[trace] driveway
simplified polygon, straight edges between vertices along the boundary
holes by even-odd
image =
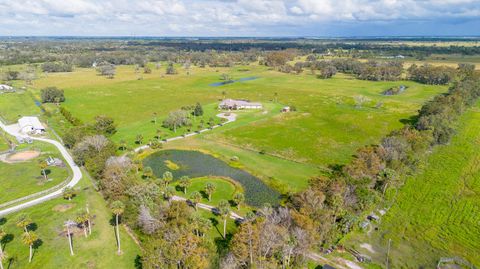
[[[79,182],[82,177],[82,173],[79,167],[75,163],[72,157],[65,147],[59,142],[55,140],[37,137],[26,135],[20,133],[18,124],[9,125],[7,126],[2,122],[0,122],[0,126],[4,131],[13,136],[29,137],[34,140],[40,141],[52,144],[59,150],[66,162],[70,167],[73,173],[72,179],[66,186],[37,198],[5,209],[0,210],[0,216],[4,216],[11,213],[33,206],[44,202],[50,200],[59,196],[63,194],[64,189],[68,187],[73,187]]]

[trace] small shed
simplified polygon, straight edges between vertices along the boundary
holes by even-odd
[[[290,106],[286,106],[282,108],[281,112],[284,113],[290,112],[291,110]]]

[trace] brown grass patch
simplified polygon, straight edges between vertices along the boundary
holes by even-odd
[[[21,162],[30,160],[38,157],[39,155],[40,157],[40,151],[29,150],[27,151],[18,152],[7,156],[6,159],[7,162]]]
[[[76,205],[72,204],[59,204],[61,205],[57,205],[51,210],[58,212],[64,212],[74,207]]]

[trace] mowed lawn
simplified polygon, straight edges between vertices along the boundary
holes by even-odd
[[[61,183],[68,178],[70,168],[64,167],[49,166],[46,170],[48,181],[45,182],[39,165],[39,161],[44,161],[50,156],[55,158],[59,158],[63,160],[57,149],[52,145],[36,141],[30,145],[22,145],[18,148],[18,152],[29,150],[41,151],[41,155],[36,158],[24,162],[10,163],[5,163],[0,161],[0,204],[53,187]]]
[[[41,113],[40,109],[35,105],[34,101],[28,92],[18,92],[12,93],[0,94],[0,119],[6,121],[6,123],[11,123],[16,122],[19,118],[23,116],[40,115]]]
[[[117,255],[114,228],[110,223],[112,216],[101,195],[95,191],[89,180],[84,177],[80,183],[78,195],[70,201],[58,198],[5,217],[6,222],[1,227],[6,233],[13,236],[13,241],[5,243],[5,250],[13,260],[10,267],[4,266],[11,269],[22,268],[136,268],[135,259],[140,252],[139,248],[129,236],[123,227],[120,230],[123,255]],[[73,237],[74,256],[70,256],[69,246],[64,228],[64,222],[69,219],[74,220],[79,210],[85,209],[87,202],[91,213],[94,217],[92,221],[92,235],[85,238],[82,230],[75,230]],[[41,242],[35,251],[32,263],[28,263],[28,246],[22,243],[22,230],[15,225],[16,218],[23,213],[27,214],[35,224],[35,231]],[[4,265],[9,264],[5,260]]]
[[[225,91],[227,97],[248,99],[265,103],[274,101],[276,92],[280,108],[282,104],[295,105],[299,112],[285,114],[271,113],[272,118],[229,130],[221,134],[217,131],[212,132],[212,139],[231,143],[254,150],[264,150],[268,153],[297,161],[313,163],[323,165],[346,162],[359,146],[376,142],[385,134],[402,126],[400,120],[410,118],[424,102],[440,92],[445,91],[447,87],[428,86],[406,81],[392,82],[373,82],[356,80],[346,75],[338,74],[335,78],[326,80],[318,79],[307,71],[300,75],[285,74],[257,65],[229,68],[201,68],[193,67],[190,76],[179,66],[177,75],[165,75],[165,69],[153,70],[152,74],[144,74],[142,80],[138,80],[133,66],[118,66],[115,79],[108,79],[97,75],[93,69],[79,69],[72,73],[51,74],[36,81],[34,86],[38,89],[48,86],[56,86],[65,89],[67,100],[63,105],[77,117],[86,122],[92,121],[95,116],[103,114],[113,117],[118,125],[118,133],[112,137],[117,142],[123,139],[132,144],[137,134],[142,134],[146,141],[154,136],[159,126],[151,122],[153,113],[158,113],[160,122],[170,111],[199,102],[212,110]],[[258,75],[259,79],[215,87],[208,85],[218,81],[221,73],[229,73],[234,79]],[[399,96],[384,96],[380,93],[391,87],[406,84],[409,88]],[[355,107],[353,97],[362,95],[370,99],[362,108]],[[213,114],[217,111],[206,111]]]
[[[241,186],[230,179],[214,177],[202,177],[191,179],[191,186],[187,190],[186,195],[183,190],[179,185],[179,180],[170,184],[176,187],[177,195],[182,196],[186,198],[190,198],[191,194],[196,191],[202,194],[202,198],[201,203],[203,203],[215,206],[218,205],[221,200],[232,200],[235,193],[243,193]],[[208,196],[206,192],[205,193],[205,188],[208,183],[212,184],[215,188],[210,201],[208,200]]]
[[[396,202],[382,221],[379,232],[374,232],[371,241],[379,252],[377,261],[383,265],[388,238],[393,240],[390,255],[392,268],[434,268],[440,257],[460,257],[476,265],[480,265],[480,133],[480,105],[463,116],[458,132],[449,145],[438,147],[423,165],[424,169],[417,175],[409,178],[397,197]]]

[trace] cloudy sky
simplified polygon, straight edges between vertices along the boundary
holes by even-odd
[[[134,36],[386,36],[441,35],[480,35],[480,0],[0,0],[0,36],[25,35],[33,35]]]

